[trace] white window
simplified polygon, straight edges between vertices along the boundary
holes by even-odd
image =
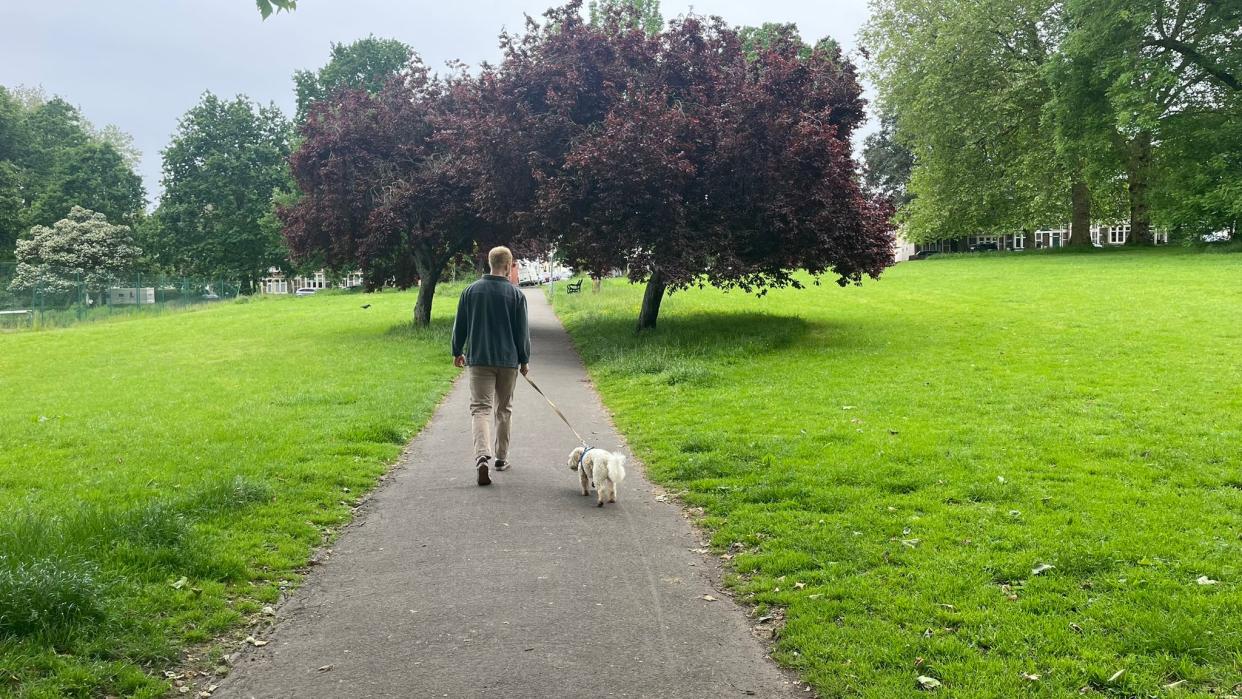
[[[1055,248],[1063,246],[1064,242],[1065,230],[1043,230],[1035,232],[1036,248],[1047,247]]]
[[[1152,234],[1154,244],[1168,244],[1168,230],[1153,229]]]
[[[1012,238],[1012,248],[1015,250],[1023,250],[1025,245],[1025,234],[1015,234]]]
[[[1124,245],[1130,231],[1130,224],[1124,224],[1107,227],[1108,235],[1108,241],[1110,245]]]

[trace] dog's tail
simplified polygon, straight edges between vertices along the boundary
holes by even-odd
[[[609,479],[615,484],[619,484],[624,480],[626,473],[624,465],[626,460],[626,456],[622,454],[612,454],[609,459],[607,468]]]

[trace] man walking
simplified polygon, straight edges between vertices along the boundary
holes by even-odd
[[[526,298],[509,280],[514,258],[507,247],[495,247],[487,254],[490,272],[464,290],[460,297],[451,341],[455,367],[467,367],[471,396],[472,431],[478,486],[490,485],[488,462],[495,456],[494,470],[503,471],[509,468],[507,457],[510,434],[511,402],[518,374],[527,375],[530,349]]]

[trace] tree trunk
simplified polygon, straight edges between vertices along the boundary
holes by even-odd
[[[652,272],[646,286],[637,326],[638,331],[655,328],[661,303],[667,287],[664,275],[657,267]]]
[[[1078,249],[1093,249],[1090,232],[1090,219],[1091,201],[1089,188],[1086,182],[1076,178],[1071,185],[1071,214],[1070,237],[1068,245]]]
[[[1129,154],[1127,166],[1127,179],[1130,208],[1130,232],[1126,241],[1127,246],[1150,245],[1152,241],[1148,193],[1152,155],[1152,133],[1143,130],[1129,144]]]
[[[420,278],[417,298],[413,313],[413,321],[416,326],[425,327],[430,326],[432,305],[435,289],[443,270],[443,264],[438,264],[428,255],[417,255],[415,261],[415,266]]]

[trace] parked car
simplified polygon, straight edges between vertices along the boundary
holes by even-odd
[[[928,258],[933,255],[937,254],[937,251],[927,250],[923,250],[915,253],[908,259],[913,260],[924,260]]]
[[[300,288],[295,291],[295,296],[307,296],[314,295],[317,290],[313,288],[306,287]]]
[[[997,243],[981,243],[970,247],[970,251],[974,252],[987,251],[996,251],[1000,249]]]

